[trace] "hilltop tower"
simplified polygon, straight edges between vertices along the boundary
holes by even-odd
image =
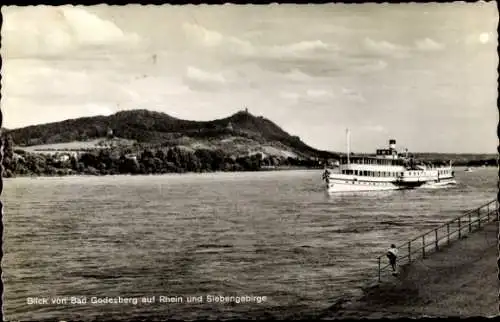
[[[109,138],[113,138],[114,134],[113,130],[110,128],[108,128],[107,131],[107,137]]]

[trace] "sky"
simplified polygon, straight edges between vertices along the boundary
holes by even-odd
[[[125,6],[2,6],[2,109],[5,127],[9,129],[87,116],[109,115],[121,110],[144,109],[163,112],[175,117],[192,120],[209,120],[226,117],[247,107],[250,113],[270,119],[292,135],[296,135],[312,147],[333,151],[346,151],[346,128],[350,129],[351,152],[372,152],[387,145],[388,139],[395,138],[399,147],[415,152],[472,153],[495,153],[498,142],[496,131],[498,122],[497,97],[497,40],[498,10],[495,2],[402,4],[245,5]]]

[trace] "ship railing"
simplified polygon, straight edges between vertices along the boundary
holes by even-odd
[[[418,259],[424,258],[434,252],[436,252],[449,245],[453,241],[461,239],[470,233],[480,229],[486,224],[490,222],[499,220],[499,205],[497,200],[495,199],[475,209],[469,211],[447,222],[416,237],[401,245],[397,246],[398,251],[397,266],[408,264]],[[386,272],[392,272],[392,268],[388,261],[386,254],[377,257],[378,282],[381,282],[382,278]]]

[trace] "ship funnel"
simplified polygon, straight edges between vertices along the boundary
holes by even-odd
[[[392,139],[390,139],[389,142],[389,148],[393,150],[397,149],[396,148],[396,140]]]

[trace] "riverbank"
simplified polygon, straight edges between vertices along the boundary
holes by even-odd
[[[323,169],[321,168],[313,167],[287,166],[282,167],[268,168],[263,168],[256,170],[230,171],[206,171],[194,172],[190,171],[178,172],[152,173],[111,173],[107,174],[97,173],[89,174],[91,173],[80,173],[72,172],[65,174],[43,174],[37,175],[29,174],[25,175],[17,174],[15,176],[7,177],[4,176],[3,179],[26,178],[40,178],[77,177],[95,177],[118,176],[139,176],[150,175],[155,176],[168,175],[179,174],[177,175],[190,174],[203,174],[214,173],[212,174],[221,173],[235,173],[258,172],[264,172],[287,171],[299,171],[314,170],[318,171]]]
[[[425,259],[421,259],[400,268],[400,273],[398,277],[389,276],[380,284],[365,288],[363,297],[349,303],[333,305],[319,317],[324,319],[341,318],[383,318],[422,317],[428,316],[435,317],[447,317],[496,316],[498,312],[498,292],[499,286],[497,260],[498,255],[497,242],[498,223],[494,222],[487,225],[482,229],[471,234]]]

